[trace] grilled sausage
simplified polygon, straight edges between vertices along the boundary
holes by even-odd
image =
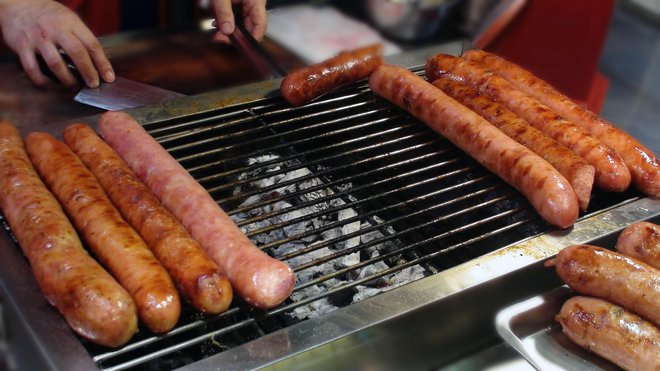
[[[137,330],[137,318],[135,305],[129,294],[85,251],[75,231],[57,201],[38,177],[25,151],[22,140],[17,130],[8,123],[0,123],[0,207],[32,269],[38,284],[46,298],[62,315],[75,332],[95,343],[115,348],[126,343]]]
[[[585,130],[558,115],[552,110],[535,99],[519,90],[500,76],[475,63],[457,57],[441,54],[433,57],[427,61],[426,68],[427,77],[432,81],[446,72],[459,76],[464,77],[469,84],[478,88],[481,93],[503,104],[538,129],[584,158],[596,168],[595,184],[606,191],[618,192],[626,190],[630,184],[631,176],[629,171],[617,153],[592,136]]]
[[[405,69],[389,65],[383,65],[373,72],[369,81],[372,90],[377,94],[405,109],[467,153],[484,166],[523,193],[541,216],[550,223],[561,228],[567,228],[574,223],[578,215],[578,202],[575,193],[566,179],[546,161],[507,136],[481,117],[445,94],[420,77]]]
[[[382,45],[377,44],[342,53],[321,63],[301,68],[286,75],[282,81],[280,87],[281,96],[291,104],[297,106],[305,104],[327,92],[340,86],[347,85],[369,76],[372,71],[383,63],[382,56]]]
[[[640,260],[660,270],[660,226],[649,222],[638,222],[627,227],[619,236],[616,245],[616,249],[623,254]]]
[[[633,184],[645,194],[656,197],[660,197],[660,160],[647,148],[638,141],[628,134],[584,107],[574,102],[569,98],[538,77],[518,66],[501,58],[483,51],[474,50],[463,53],[465,58],[479,63],[499,74],[519,89],[534,97],[556,112],[587,131],[616,151],[623,160],[631,172]]]
[[[563,333],[571,340],[580,346],[601,356],[613,362],[626,370],[660,370],[660,331],[653,324],[626,310],[601,299],[581,296],[569,298],[564,304],[555,319],[561,324]]]
[[[66,128],[63,133],[64,140],[96,177],[125,218],[143,238],[154,254],[172,277],[174,281],[195,308],[207,313],[217,314],[226,311],[232,301],[232,290],[228,279],[220,273],[218,268],[175,217],[165,209],[160,202],[135,175],[124,161],[89,127],[81,124],[75,124]]]
[[[439,88],[448,95],[474,111],[486,119],[492,124],[513,139],[522,144],[543,158],[556,168],[569,182],[576,193],[581,209],[586,210],[588,205],[594,180],[595,169],[584,159],[530,125],[524,120],[500,104],[480,95],[476,88],[446,77],[440,77],[434,81],[433,85]]]
[[[28,154],[39,174],[64,207],[79,232],[97,257],[126,289],[131,295],[136,303],[139,317],[153,332],[162,333],[169,331],[178,321],[180,310],[179,296],[168,274],[156,259],[140,237],[121,217],[94,176],[66,145],[48,134],[33,132],[26,137],[26,146]]]
[[[586,295],[599,297],[622,306],[646,318],[656,325],[660,324],[660,272],[654,268],[644,263],[631,258],[599,247],[588,245],[572,245],[563,249],[556,255],[555,259],[548,262],[548,266],[554,265],[558,275],[565,283],[578,292]]]
[[[262,308],[271,308],[285,300],[292,292],[295,280],[292,270],[287,264],[271,257],[257,248],[218,205],[204,188],[153,138],[129,115],[118,112],[108,112],[101,117],[99,124],[100,131],[105,140],[123,158],[136,174],[151,190],[172,214],[177,217],[231,281],[234,291],[250,304]]]

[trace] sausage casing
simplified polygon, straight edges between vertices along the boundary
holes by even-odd
[[[313,65],[301,68],[286,75],[280,84],[280,91],[283,98],[293,105],[299,106],[307,103],[327,92],[340,86],[347,85],[369,76],[372,71],[383,63],[382,56],[382,45],[376,44],[350,51],[343,52],[338,55],[323,62]]]
[[[660,330],[651,323],[620,307],[598,298],[577,296],[569,299],[564,303],[556,319],[561,324],[563,333],[575,343],[615,363],[626,370],[660,370]]]
[[[170,277],[137,233],[121,217],[92,173],[85,167],[77,156],[62,142],[47,134],[32,132],[26,138],[26,146],[28,154],[42,178],[64,207],[76,227],[97,257],[131,295],[135,301],[140,319],[154,332],[161,333],[169,331],[177,323],[180,312],[180,303],[178,293]]]
[[[522,144],[543,158],[556,168],[569,181],[577,196],[582,210],[587,210],[594,180],[595,168],[584,159],[530,125],[524,120],[501,104],[493,101],[484,96],[480,95],[477,89],[450,78],[441,76],[433,82],[433,85],[441,89],[447,94],[483,117],[511,138]]]
[[[642,316],[656,325],[660,324],[660,273],[653,267],[629,257],[598,247],[590,245],[574,245],[563,248],[557,255],[553,262],[560,278],[572,288],[582,294],[601,298],[620,305]]]
[[[535,127],[582,157],[594,166],[596,171],[595,181],[597,186],[607,191],[618,192],[626,190],[630,184],[631,178],[630,172],[618,154],[613,150],[594,137],[587,131],[560,116],[549,108],[527,94],[517,89],[510,83],[500,76],[478,64],[455,56],[439,54],[429,59],[426,65],[426,75],[432,81],[443,74],[448,73],[465,78],[466,82],[475,87],[484,95],[503,104]]]
[[[231,281],[234,291],[251,305],[263,308],[274,307],[286,299],[292,291],[295,283],[295,278],[291,269],[287,264],[271,257],[256,247],[220,207],[206,190],[152,137],[128,114],[117,112],[108,112],[101,117],[99,124],[100,132],[108,144],[122,157],[135,173],[161,201],[166,208],[182,223]]]
[[[473,50],[464,52],[464,57],[479,63],[495,71],[521,90],[534,97],[553,110],[577,125],[585,129],[604,143],[616,151],[631,172],[633,184],[644,193],[656,197],[660,197],[660,160],[647,148],[637,140],[628,134],[584,107],[576,103],[546,82],[521,67],[492,54],[477,50]]]
[[[125,344],[137,330],[137,318],[135,305],[129,294],[85,251],[74,229],[55,198],[41,181],[31,164],[18,131],[8,123],[0,123],[0,207],[30,264],[37,282],[48,301],[56,307],[76,333],[100,345],[115,347]]]
[[[660,226],[656,224],[648,222],[638,222],[627,227],[619,236],[616,245],[616,250],[623,254],[640,260],[652,266],[657,269],[660,269]]]
[[[232,302],[232,290],[228,279],[220,273],[219,269],[180,223],[160,202],[135,175],[124,161],[89,127],[81,124],[75,124],[66,128],[63,133],[64,141],[78,156],[97,178],[121,213],[142,237],[155,255],[193,306],[204,312],[215,314],[225,311]]]
[[[381,65],[371,76],[369,82],[372,90],[377,94],[405,109],[431,128],[445,137],[491,171],[524,194],[536,210],[545,220],[554,225],[563,228],[571,226],[578,217],[578,202],[574,191],[566,179],[546,161],[500,131],[483,118],[450,97],[417,75],[403,68],[389,65]]]

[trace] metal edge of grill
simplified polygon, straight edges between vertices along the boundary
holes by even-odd
[[[354,347],[369,342],[369,334],[394,318],[430,305],[442,302],[468,288],[486,283],[511,272],[535,264],[552,255],[567,244],[586,242],[618,231],[628,224],[660,216],[660,201],[645,198],[627,200],[613,207],[582,218],[570,232],[551,232],[521,241],[426,278],[347,306],[317,318],[312,318],[201,360],[183,367],[189,369],[215,369],[219,365],[233,369],[257,368],[294,358],[324,344],[337,344],[336,349],[346,348],[346,341]],[[31,337],[50,369],[88,369],[96,365],[79,341],[51,308],[43,308],[45,302],[37,300],[39,292],[33,280],[20,280],[31,272],[25,264],[13,264],[23,258],[16,249],[4,249],[0,250],[0,274],[11,306],[29,331],[21,336]],[[159,122],[175,123],[203,120],[220,108],[267,99],[279,85],[279,79],[228,90],[179,99],[174,102],[139,108],[127,111],[142,123],[159,131],[167,131],[167,127],[160,129]],[[441,52],[456,54],[460,53],[461,43],[452,43],[394,57],[390,62],[409,67],[423,64],[426,57]],[[59,339],[57,349],[42,340],[54,336]],[[79,120],[95,126],[98,117],[91,117]],[[51,127],[52,133],[57,135],[67,123]],[[0,244],[14,243],[4,235],[0,240]],[[166,132],[160,137],[169,140]]]

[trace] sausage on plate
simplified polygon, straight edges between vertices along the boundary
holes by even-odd
[[[128,166],[90,127],[80,124],[75,124],[66,128],[63,133],[64,141],[91,171],[105,189],[113,203],[117,206],[122,214],[141,236],[184,294],[194,307],[206,313],[216,314],[226,311],[232,300],[232,290],[228,279],[220,273],[219,269],[180,223],[160,202],[135,175]]]
[[[463,56],[468,59],[479,63],[489,69],[495,71],[521,90],[537,99],[560,115],[586,130],[617,152],[631,172],[633,184],[645,194],[656,197],[660,197],[660,160],[647,148],[634,138],[581,105],[576,103],[546,82],[521,67],[492,54],[477,50],[465,51]]]
[[[115,348],[126,343],[137,330],[137,318],[135,305],[129,294],[85,251],[74,229],[57,201],[42,182],[31,164],[18,131],[9,123],[0,123],[0,207],[34,273],[37,283],[48,301],[55,306],[75,332],[95,343]]]
[[[619,236],[616,245],[616,250],[625,255],[633,257],[646,263],[660,270],[660,226],[656,224],[648,222],[638,222],[627,227]]]
[[[161,201],[166,208],[182,223],[231,281],[234,291],[250,304],[262,308],[270,308],[279,304],[287,298],[293,290],[295,278],[291,269],[287,264],[271,257],[256,247],[220,207],[206,190],[152,137],[129,115],[119,112],[108,112],[101,117],[99,127],[103,138],[121,156],[137,175]]]
[[[134,229],[127,224],[113,205],[94,176],[66,144],[45,133],[32,132],[26,138],[26,146],[28,154],[39,174],[64,207],[76,227],[96,256],[131,295],[135,301],[140,319],[155,333],[164,333],[173,328],[178,320],[180,312],[180,303],[178,293],[170,277]]]
[[[660,330],[651,323],[624,309],[601,299],[581,296],[569,298],[564,304],[555,319],[561,324],[563,333],[576,344],[605,358],[627,370],[660,370]]]
[[[483,117],[511,138],[522,144],[546,160],[558,170],[570,183],[576,194],[582,210],[587,210],[594,180],[595,168],[584,159],[530,125],[524,120],[501,104],[493,101],[484,96],[480,95],[477,89],[448,77],[441,76],[432,83],[447,94]]]
[[[507,136],[483,118],[450,97],[417,75],[403,68],[390,65],[383,65],[373,72],[369,81],[372,90],[377,94],[405,109],[431,128],[445,137],[480,163],[524,194],[543,219],[560,228],[567,228],[574,223],[578,215],[578,202],[574,191],[567,180],[546,161],[528,149]]]
[[[334,57],[320,63],[298,69],[286,75],[280,84],[280,92],[283,98],[293,105],[297,106],[305,104],[333,89],[349,84],[368,77],[370,73],[383,63],[382,56],[382,45],[376,44],[349,51],[343,52]]]
[[[596,173],[595,184],[606,191],[619,192],[626,190],[630,184],[631,178],[630,172],[616,152],[595,138],[588,132],[560,116],[534,98],[519,90],[510,83],[500,76],[478,64],[455,56],[439,54],[429,59],[426,65],[426,73],[429,80],[433,81],[441,75],[447,73],[465,78],[469,84],[478,88],[481,93],[505,105],[529,123],[585,159],[595,167]]]
[[[554,265],[558,276],[573,289],[581,294],[598,297],[622,306],[638,314],[652,322],[656,325],[660,325],[660,272],[654,268],[642,262],[606,249],[590,245],[573,245],[563,248],[547,265]]]

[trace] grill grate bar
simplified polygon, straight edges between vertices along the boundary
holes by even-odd
[[[408,184],[404,186],[396,189],[374,194],[365,198],[353,200],[345,204],[316,212],[307,214],[301,217],[278,223],[249,232],[250,236],[255,235],[277,229],[297,223],[305,219],[309,219],[334,213],[340,210],[350,208],[373,201],[377,199],[389,196],[402,191],[409,190],[428,183],[461,174],[478,166],[474,165]],[[267,213],[236,223],[240,226],[254,223],[294,211],[301,210],[311,206],[320,204],[318,200],[309,200],[293,207]],[[409,203],[424,200],[424,199],[454,190],[458,188],[472,184],[476,181],[493,177],[489,175],[488,175],[449,187],[430,192],[424,195],[415,197],[409,200],[400,202],[381,209],[380,211],[385,211],[389,209],[399,207]],[[361,185],[348,190],[342,191],[333,195],[332,199],[337,199],[351,194],[357,191],[366,190],[382,183],[386,183],[399,178],[404,178],[405,174],[400,176],[387,178],[374,183]],[[365,217],[370,216],[369,212]]]
[[[387,157],[387,155],[380,154],[372,157],[363,159],[350,164],[340,165],[336,167],[320,171],[301,177],[282,182],[266,187],[250,191],[241,192],[241,194],[224,198],[217,201],[220,204],[231,201],[236,201],[254,195],[271,191],[299,183],[299,182],[309,180],[341,170],[353,167]],[[326,188],[330,185],[341,184],[357,178],[372,175],[377,172],[398,167],[404,165],[409,165],[415,162],[425,160],[443,154],[446,150],[423,154],[409,159],[403,160],[371,170],[365,172],[359,175],[338,179],[325,184],[325,186],[314,190]],[[409,172],[408,175],[412,175],[421,171],[455,162],[457,160],[454,159]],[[400,153],[411,151],[426,145],[422,144],[396,151]],[[247,208],[238,208],[228,213],[231,215],[241,211],[245,211]],[[320,186],[303,189],[307,193]],[[215,188],[208,191],[214,192]]]
[[[396,178],[403,178],[429,169],[441,167],[446,164],[455,162],[457,160],[451,160],[446,162],[442,163],[435,164],[421,169],[417,169],[400,175]],[[320,233],[335,226],[330,227],[330,224],[329,226],[314,229],[313,231],[308,231],[296,237],[300,238],[315,234]],[[266,249],[284,243],[292,241],[294,239],[290,238],[288,239],[281,239],[268,244],[263,245],[262,248]],[[339,181],[339,180],[332,183],[345,183],[345,181]],[[325,187],[321,188],[327,188],[329,184],[325,184]],[[385,180],[390,180],[394,178],[390,178]],[[346,223],[346,220],[342,221]]]
[[[207,157],[242,147],[253,148],[267,148],[271,151],[298,145],[347,132],[368,128],[372,128],[397,118],[398,117],[388,117],[369,121],[365,120],[354,124],[349,127],[314,136],[310,136],[306,139],[296,141],[284,140],[279,144],[260,145],[263,142],[271,142],[276,139],[281,140],[294,134],[299,135],[303,135],[307,131],[335,124],[335,123],[345,121],[346,117],[343,118],[315,124],[308,124],[301,128],[263,136],[254,136],[258,138],[240,141],[240,143],[223,146],[190,155],[177,158],[177,160],[183,163],[204,157]],[[219,166],[230,162],[253,157],[264,152],[259,149],[252,151],[237,151],[242,154],[234,156],[229,156],[220,160],[201,164],[187,169],[192,173]],[[168,151],[173,152],[198,146],[200,142],[182,145],[175,149],[168,147]],[[267,125],[253,130],[260,131],[276,128],[274,124],[264,124]],[[385,111],[381,109],[372,111],[372,113],[382,112]]]
[[[512,196],[508,195],[495,199],[489,200],[481,204],[436,218],[423,224],[419,225],[400,231],[385,236],[380,239],[375,239],[364,244],[358,245],[361,247],[349,253],[349,249],[343,250],[329,256],[318,259],[313,262],[306,263],[292,268],[297,272],[325,262],[329,261],[356,251],[381,244],[386,241],[391,240],[430,225],[438,223],[449,219],[481,208],[509,198]],[[386,255],[382,255],[377,258],[359,263],[349,268],[357,267],[359,265],[367,265],[379,260]],[[469,224],[471,227],[475,227],[486,222],[486,219]],[[443,236],[449,236],[460,231],[460,228],[444,233]],[[335,274],[321,277],[317,283],[324,281],[335,276]],[[408,248],[402,248],[391,253],[399,254]],[[297,286],[294,291],[303,287]],[[358,235],[363,234],[358,232]]]
[[[248,171],[254,171],[267,168],[271,166],[298,158],[304,158],[315,153],[322,152],[357,143],[399,131],[404,129],[414,127],[413,123],[407,124],[359,137],[335,143],[310,150],[298,152],[284,157],[280,157],[269,161],[257,163],[250,166],[243,166],[197,179],[200,183],[204,183],[216,179]],[[387,145],[397,143],[415,137],[426,134],[425,132],[419,132],[409,135],[385,141],[375,145],[365,146],[365,148],[374,148],[378,145]],[[293,145],[299,145],[309,141],[318,140],[318,138],[307,138],[293,142],[270,147],[271,150],[291,147]],[[234,161],[245,158],[254,157],[249,154],[216,161],[208,165],[219,166],[224,163]],[[352,130],[352,127],[347,129],[337,130],[332,133],[335,135]],[[383,118],[372,122],[376,123],[385,122],[392,118]],[[201,168],[191,168],[190,171],[195,171]]]
[[[291,118],[268,124],[264,127],[258,127],[250,129],[245,129],[233,132],[229,134],[202,139],[195,140],[194,142],[171,147],[167,149],[174,152],[191,147],[209,143],[224,139],[235,137],[243,137],[247,135],[262,131],[268,128],[272,129],[292,123],[300,121],[299,118]],[[267,139],[276,138],[287,134],[314,129],[321,125],[327,125],[339,121],[343,121],[347,119],[355,119],[367,116],[374,113],[385,111],[386,107],[381,107],[357,113],[347,117],[329,122],[316,125],[312,125],[297,129],[297,131],[285,132],[274,134]],[[161,144],[165,145],[170,142],[218,129],[212,125],[211,127],[182,133],[161,141]],[[255,116],[250,116],[222,125],[232,126],[255,121]],[[226,147],[222,147],[216,150],[205,152],[188,157],[181,158],[180,161],[186,161],[197,156],[212,153],[216,153],[221,151]],[[368,102],[359,102],[343,108],[344,109],[351,109],[366,105]],[[319,112],[307,116],[306,119],[327,114],[329,112]],[[262,138],[252,141],[243,141],[240,145],[251,144],[250,142],[260,142]],[[260,117],[262,123],[264,117]]]

